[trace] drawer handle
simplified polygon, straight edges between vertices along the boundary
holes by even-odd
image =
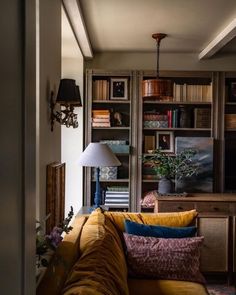
[[[217,207],[212,208],[216,211],[219,211],[219,208]]]
[[[177,209],[182,210],[184,209],[180,206],[178,206]]]

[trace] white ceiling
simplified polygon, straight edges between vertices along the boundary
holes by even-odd
[[[177,52],[200,53],[236,16],[236,0],[79,0],[92,48],[94,52],[113,51],[155,51],[155,42],[151,37],[152,33],[160,32],[168,34],[168,37],[161,42],[161,50],[165,52]],[[220,51],[226,52],[236,53],[236,40],[235,38]]]

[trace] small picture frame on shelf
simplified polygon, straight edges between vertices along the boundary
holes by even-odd
[[[236,102],[236,82],[231,82],[229,86],[229,102]]]
[[[174,153],[174,135],[172,131],[160,131],[156,132],[156,148],[162,150],[163,152]]]
[[[111,84],[110,99],[113,100],[128,100],[128,79],[126,78],[111,78]]]

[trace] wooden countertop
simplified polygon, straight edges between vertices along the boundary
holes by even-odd
[[[188,193],[188,195],[184,197],[172,196],[161,196],[157,197],[157,200],[160,201],[180,201],[189,202],[200,201],[205,202],[203,201],[210,202],[208,201],[215,202],[236,202],[236,193]]]

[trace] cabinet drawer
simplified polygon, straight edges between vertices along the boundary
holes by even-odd
[[[171,202],[163,201],[165,202],[158,201],[157,207],[155,211],[158,212],[175,212],[186,211],[191,210],[195,208],[193,202]]]
[[[230,207],[229,203],[223,202],[197,202],[196,205],[196,210],[199,212],[213,212],[218,213],[216,212],[229,213],[230,211]]]

